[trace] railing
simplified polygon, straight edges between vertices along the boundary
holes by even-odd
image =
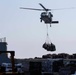
[[[6,37],[2,38],[0,38],[0,42],[6,42]]]

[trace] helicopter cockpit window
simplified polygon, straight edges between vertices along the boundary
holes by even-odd
[[[41,14],[41,18],[43,16],[47,16],[47,14],[48,13],[44,12],[42,13]]]

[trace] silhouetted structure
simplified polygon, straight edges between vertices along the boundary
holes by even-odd
[[[4,38],[1,38],[0,41],[0,51],[7,51],[7,44],[5,36]],[[6,53],[0,53],[0,64],[3,63],[5,63],[10,62],[10,61]]]
[[[31,61],[30,63],[29,61],[29,67],[30,75],[41,75],[42,67],[41,62],[35,62]]]

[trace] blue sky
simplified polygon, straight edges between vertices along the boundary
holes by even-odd
[[[8,45],[8,50],[14,50],[16,54],[15,57],[18,58],[27,58],[40,57],[45,54],[52,53],[63,53],[61,52],[70,53],[68,54],[76,53],[76,9],[64,10],[56,10],[52,11],[54,18],[53,16],[53,20],[58,20],[59,22],[59,24],[52,24],[52,27],[49,27],[49,35],[51,40],[56,46],[56,51],[54,52],[48,52],[42,48],[43,43],[45,42],[46,36],[46,25],[44,23],[40,23],[40,17],[41,11],[37,11],[23,10],[19,9],[19,7],[28,7],[37,8],[41,8],[39,4],[40,3],[41,3],[47,8],[54,9],[63,8],[76,7],[76,0],[0,0],[0,37],[6,37]]]

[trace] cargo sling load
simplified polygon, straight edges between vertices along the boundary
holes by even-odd
[[[55,46],[51,41],[49,37],[48,30],[48,25],[46,25],[47,29],[47,33],[45,42],[42,46],[45,50],[50,51],[56,51],[56,47]]]

